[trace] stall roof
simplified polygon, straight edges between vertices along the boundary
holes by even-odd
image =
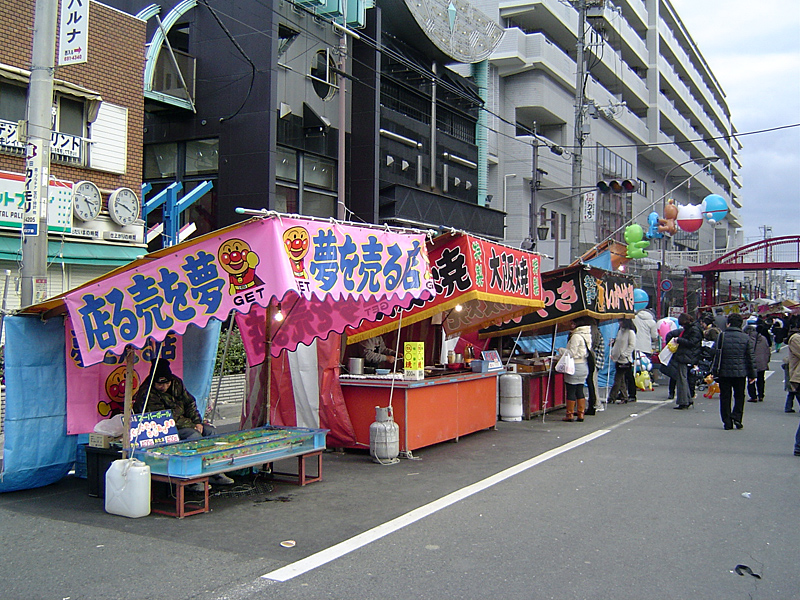
[[[107,352],[120,355],[128,345],[141,349],[149,339],[161,341],[170,333],[182,334],[190,323],[202,328],[212,319],[224,320],[231,311],[248,314],[248,319],[270,319],[269,339],[271,355],[276,356],[284,349],[294,350],[298,344],[309,344],[314,339],[376,317],[381,311],[407,307],[413,302],[426,300],[434,295],[424,233],[271,213],[264,218],[255,218],[144,256],[88,283],[45,302],[22,309],[21,314],[41,314],[44,318],[68,312],[84,366],[102,361]]]
[[[590,316],[600,320],[634,317],[634,277],[614,271],[610,271],[586,264],[575,264],[568,267],[541,274],[544,291],[545,308],[530,313],[515,321],[482,330],[478,336],[482,339],[524,333],[547,333],[559,324],[583,316]]]
[[[412,308],[393,314],[386,312],[375,322],[365,323],[360,327],[347,329],[348,343],[354,343],[397,329],[401,318],[403,326],[441,315],[445,333],[449,336],[460,335],[519,317],[544,306],[540,274],[541,256],[535,253],[514,248],[462,232],[452,232],[441,235],[429,242],[428,252],[431,262],[431,271],[437,292],[435,298],[424,303],[418,302]]]

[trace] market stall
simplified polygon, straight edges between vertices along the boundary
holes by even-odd
[[[131,350],[162,352],[172,338],[182,339],[183,375],[187,386],[203,405],[207,398],[219,324],[233,311],[243,317],[243,337],[261,336],[259,340],[247,339],[251,346],[264,348],[264,361],[313,344],[316,339],[375,318],[378,313],[429,299],[433,294],[424,234],[269,214],[148,255],[83,286],[44,303],[22,310],[22,315],[8,319],[7,404],[3,472],[0,492],[45,485],[63,477],[75,461],[76,436],[67,434],[66,423],[72,410],[86,410],[71,398],[71,366],[87,371],[102,369],[106,361],[123,367],[124,375],[115,389],[124,391],[124,404],[128,406],[137,381],[145,379],[151,357]],[[334,422],[346,438],[348,426],[339,418],[341,397],[333,383],[318,393],[315,427],[328,430],[327,420]],[[260,389],[260,401],[269,415],[270,383]],[[38,465],[30,447],[37,447],[36,455],[47,458]],[[333,367],[323,377],[335,380]],[[72,429],[69,434],[85,433],[90,430]],[[98,413],[94,423],[108,416]],[[93,400],[88,404],[93,409],[100,404]]]
[[[540,258],[537,254],[513,248],[462,233],[446,233],[429,242],[429,253],[436,296],[430,301],[416,303],[411,309],[385,313],[373,322],[347,330],[348,350],[357,352],[359,342],[382,335],[402,352],[406,342],[424,344],[424,364],[418,379],[408,377],[409,365],[407,360],[403,378],[391,374],[341,375],[340,381],[348,413],[356,434],[356,443],[349,447],[365,447],[369,445],[369,426],[375,419],[376,406],[391,407],[400,431],[400,450],[405,452],[461,436],[496,425],[498,400],[497,379],[503,368],[489,370],[479,354],[468,365],[469,357],[448,362],[442,360],[441,340],[475,332],[491,324],[499,324],[544,306],[540,277]]]
[[[518,363],[518,372],[523,375],[523,407],[525,418],[564,406],[563,375],[552,370],[555,362],[552,357],[555,348],[566,346],[566,323],[581,316],[590,316],[611,326],[611,331],[601,329],[605,342],[603,361],[607,362],[611,336],[616,330],[616,324],[610,322],[622,318],[634,318],[634,278],[615,271],[610,271],[587,264],[576,264],[571,266],[542,274],[544,308],[499,326],[491,326],[480,331],[479,338],[486,339],[505,337],[510,340],[507,346],[518,349],[520,356],[512,360]],[[603,372],[599,372],[601,388],[605,380]]]

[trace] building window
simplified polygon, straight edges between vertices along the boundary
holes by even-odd
[[[176,176],[177,170],[177,143],[147,145],[144,149],[144,180],[167,178],[172,178]]]
[[[314,90],[319,97],[324,100],[328,100],[333,96],[336,89],[338,80],[335,72],[336,64],[328,49],[318,51],[312,60],[310,72],[310,76]]]
[[[276,179],[276,196],[271,208],[280,212],[328,218],[335,216],[337,197],[337,175],[336,162],[325,158],[280,147],[277,150]],[[298,177],[302,177],[302,185],[298,185]]]
[[[560,239],[563,240],[567,239],[567,215],[562,213],[561,218]]]
[[[190,175],[217,174],[218,170],[219,139],[196,140],[186,142],[185,174]]]
[[[25,118],[27,89],[22,87],[0,83],[0,120],[16,123]]]
[[[305,155],[304,164],[304,183],[311,186],[328,190],[336,190],[336,164],[330,160],[310,155]]]

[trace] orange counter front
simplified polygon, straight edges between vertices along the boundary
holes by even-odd
[[[343,377],[340,381],[346,406],[356,434],[357,444],[352,447],[369,448],[369,427],[375,420],[375,406],[388,407],[391,393],[394,420],[399,426],[400,451],[413,450],[449,440],[457,440],[460,436],[496,426],[497,417],[497,378],[503,371],[491,373],[461,373],[427,378],[419,381],[395,380],[392,393],[392,381],[383,379],[348,379]]]

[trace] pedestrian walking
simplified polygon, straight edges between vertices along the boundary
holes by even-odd
[[[773,322],[771,330],[775,344],[775,353],[779,352],[784,341],[785,329],[783,320],[778,317],[776,317]]]
[[[633,372],[633,353],[635,349],[636,333],[632,319],[620,319],[620,328],[614,341],[611,351],[611,358],[615,363],[616,368],[614,381],[611,392],[611,398],[621,402],[636,401],[636,387]]]
[[[677,367],[676,396],[676,409],[686,409],[693,405],[692,397],[693,393],[689,384],[689,375],[690,365],[696,364],[699,357],[703,336],[703,332],[699,323],[690,315],[683,312],[678,318],[679,326],[683,328],[681,334],[671,339],[679,345],[670,362],[675,362]]]
[[[755,356],[755,346],[753,340],[741,330],[743,319],[739,313],[731,313],[727,319],[727,327],[720,335],[717,342],[712,372],[720,387],[720,413],[723,424],[725,430],[742,429],[745,397],[745,387],[748,382],[753,383],[756,377]],[[732,396],[734,401],[731,409],[731,402]]]
[[[795,396],[800,392],[800,322],[793,319],[787,332],[785,340],[789,351],[789,356],[787,378],[791,389]],[[795,435],[794,456],[800,456],[800,424]]]
[[[755,355],[756,379],[755,383],[749,383],[747,387],[748,395],[748,402],[764,401],[765,379],[765,373],[768,368],[771,354],[767,339],[763,334],[759,333],[756,327],[752,325],[748,325],[744,330],[754,343]]]

